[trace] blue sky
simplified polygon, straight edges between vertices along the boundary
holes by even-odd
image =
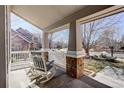
[[[43,31],[34,26],[21,18],[12,13],[11,14],[11,28],[15,30],[19,28],[20,27],[24,28],[22,29],[27,29],[29,31],[33,33],[41,33],[41,35]],[[55,39],[55,40],[59,40],[63,39],[67,42],[68,41],[69,31],[67,28],[66,30],[57,32],[54,34],[56,38]],[[120,38],[124,33],[124,12],[122,13],[117,14],[117,15],[120,19],[120,23],[118,25],[119,28],[118,31],[119,36],[117,37]]]
[[[12,13],[11,14],[11,28],[15,30],[19,28],[20,27],[24,28],[22,29],[27,29],[29,31],[33,33],[41,32],[42,34],[42,30],[41,30],[38,28],[34,26],[28,22],[19,17]]]
[[[40,34],[41,36],[43,31],[34,26],[28,22],[21,18],[12,13],[11,14],[11,28],[15,30],[19,28],[20,27],[24,28],[22,29],[27,29],[29,31],[33,33],[42,33]],[[63,39],[65,42],[69,42],[67,41],[68,39],[69,32],[67,28],[66,30],[55,32],[54,35],[56,38],[54,39],[55,41],[58,40],[58,41]]]
[[[64,29],[66,30],[59,31],[54,33],[54,38],[55,36],[54,41],[64,40],[63,41],[67,43],[68,42],[69,34],[69,29]]]

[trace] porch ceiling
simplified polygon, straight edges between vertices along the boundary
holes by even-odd
[[[111,6],[92,6],[76,5],[29,5],[31,6],[23,5],[14,5],[11,7],[12,11],[13,12],[24,19],[36,26],[45,31],[49,31],[53,29],[66,24],[70,22],[71,21],[78,19],[82,17],[84,17],[99,11],[109,7]]]
[[[54,5],[55,6],[49,5],[37,5],[39,6],[35,5],[28,6],[26,5],[14,5],[16,6],[12,6],[12,11],[23,18],[35,25],[43,29],[58,21],[66,16],[67,16],[77,11],[83,7],[85,7],[80,5],[79,6],[73,5],[61,5],[63,6],[57,5],[56,6]]]

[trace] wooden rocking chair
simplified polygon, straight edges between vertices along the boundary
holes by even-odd
[[[31,53],[32,55],[33,62],[33,66],[31,66],[31,68],[29,72],[27,73],[31,73],[30,78],[31,76],[31,81],[37,80],[36,81],[36,83],[44,83],[48,81],[55,75],[56,71],[54,63],[54,60],[46,62],[45,61],[43,57],[43,56],[40,55],[36,53]]]

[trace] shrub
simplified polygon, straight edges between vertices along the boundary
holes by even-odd
[[[105,58],[107,57],[105,54],[101,54],[100,57]]]
[[[106,57],[106,61],[113,62],[115,63],[119,61],[116,60],[116,57]]]
[[[112,57],[101,54],[100,56],[95,55],[91,57],[95,60],[106,61],[110,62],[114,62],[115,63],[120,62],[115,59],[118,57]]]

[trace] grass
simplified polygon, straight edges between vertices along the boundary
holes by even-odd
[[[117,63],[110,62],[106,61],[95,60],[91,59],[84,59],[84,67],[95,72],[96,73],[100,71],[106,67],[106,66],[115,67],[117,68],[124,69],[124,63],[119,62]]]

